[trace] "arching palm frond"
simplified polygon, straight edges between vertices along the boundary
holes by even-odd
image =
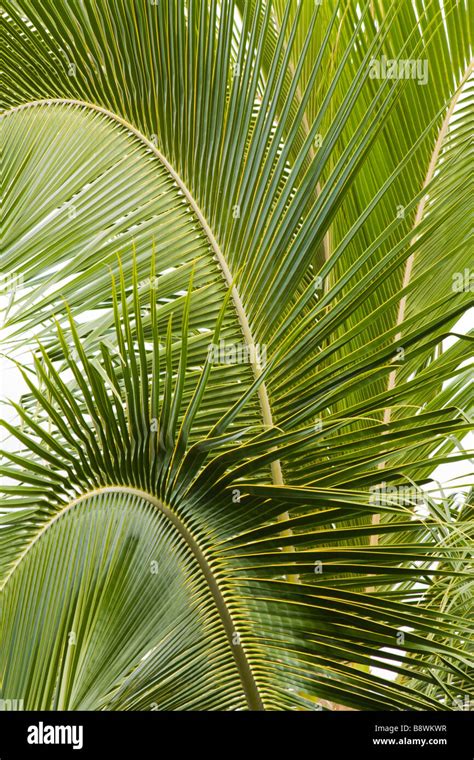
[[[470,265],[469,193],[473,116],[468,5],[449,1],[379,3],[212,0],[5,1],[2,13],[2,120],[3,174],[2,271],[13,284],[4,313],[2,351],[17,364],[28,389],[14,408],[18,423],[5,422],[0,558],[4,616],[0,678],[4,697],[23,698],[27,709],[315,709],[335,703],[354,709],[455,709],[460,692],[470,693],[472,623],[469,616],[471,510],[456,503],[441,505],[426,489],[437,464],[467,460],[458,443],[472,427],[472,333],[458,336],[454,326],[472,303],[471,288],[452,286]],[[373,64],[383,57],[419,61],[421,83],[414,78],[372,77]],[[392,670],[392,680],[377,673],[380,665]]]

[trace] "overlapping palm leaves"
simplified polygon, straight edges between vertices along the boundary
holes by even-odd
[[[461,364],[473,340],[466,336],[442,354],[439,343],[473,299],[469,291],[453,292],[451,275],[468,264],[469,236],[466,188],[472,139],[466,6],[430,3],[420,13],[403,1],[386,10],[371,2],[357,14],[354,4],[114,1],[42,4],[7,0],[3,16],[5,89],[2,140],[5,152],[2,266],[24,285],[13,294],[6,319],[8,350],[38,336],[34,376],[24,369],[29,391],[17,408],[22,425],[6,429],[21,445],[7,454],[1,561],[5,595],[3,689],[32,707],[86,709],[313,709],[322,699],[361,709],[452,709],[461,681],[468,690],[471,625],[465,604],[448,611],[432,589],[468,584],[470,511],[441,514],[432,500],[416,520],[411,499],[373,499],[381,480],[399,485],[423,482],[471,426],[470,368]],[[371,80],[369,59],[384,52],[403,57],[426,56],[432,69],[426,91],[411,81]],[[268,363],[211,364],[208,345],[220,342],[266,346]],[[383,658],[398,677],[393,683],[368,670]],[[448,132],[445,117],[455,98],[463,106]],[[435,63],[450,51],[450,69]],[[377,543],[368,544],[380,514]]]
[[[266,463],[283,454],[287,459],[316,443],[319,434],[306,430],[282,436],[275,431],[254,435],[234,424],[244,397],[209,428],[206,436],[189,445],[189,432],[199,411],[209,426],[214,411],[200,408],[212,367],[208,360],[196,375],[186,411],[182,414],[190,298],[183,316],[183,338],[177,368],[173,361],[171,330],[161,351],[156,317],[152,317],[151,365],[144,351],[136,355],[134,346],[146,343],[137,288],[131,314],[123,286],[121,305],[115,304],[118,356],[102,345],[101,360],[89,361],[72,323],[74,353],[58,330],[64,359],[78,386],[77,394],[65,383],[44,350],[36,362],[37,382],[24,375],[40,408],[36,417],[19,408],[24,430],[8,429],[32,454],[5,454],[12,463],[1,472],[20,484],[6,487],[12,510],[3,517],[2,548],[5,600],[4,652],[9,658],[3,665],[5,691],[23,693],[27,705],[45,708],[199,708],[288,708],[308,705],[303,694],[331,699],[344,695],[346,705],[373,707],[382,699],[387,706],[400,707],[407,700],[420,707],[436,707],[434,700],[359,671],[340,659],[368,665],[375,645],[391,643],[400,617],[415,629],[405,647],[412,652],[430,652],[430,639],[421,635],[436,628],[450,634],[451,616],[378,597],[368,601],[361,591],[369,573],[384,585],[406,579],[465,575],[464,553],[428,540],[433,521],[410,522],[406,505],[386,507],[395,521],[387,528],[405,537],[403,543],[366,551],[349,540],[367,533],[367,529],[338,527],[351,514],[369,515],[375,510],[367,492],[262,485],[260,479]],[[469,665],[450,643],[434,649],[462,667]],[[291,536],[281,537],[282,524],[275,519],[290,503]],[[284,576],[297,571],[301,582],[291,584]],[[226,302],[213,337],[218,341]],[[443,569],[432,569],[437,561],[445,562]],[[14,645],[21,640],[26,657]],[[64,594],[62,604],[55,603],[58,593]],[[151,313],[156,312],[152,288]],[[42,593],[34,591],[39,578]],[[420,667],[418,678],[427,680]]]

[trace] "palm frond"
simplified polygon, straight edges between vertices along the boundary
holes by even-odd
[[[454,2],[331,3],[266,0],[109,0],[84,2],[5,0],[2,16],[3,273],[14,283],[3,317],[2,350],[16,363],[29,391],[12,404],[19,423],[2,422],[9,440],[0,470],[5,480],[0,533],[0,572],[4,593],[3,693],[24,697],[27,709],[313,709],[329,700],[356,709],[454,709],[457,690],[468,694],[472,658],[470,608],[472,509],[439,502],[429,491],[434,466],[471,456],[456,444],[472,429],[472,331],[459,336],[454,325],[473,303],[471,287],[453,287],[470,263],[469,193],[473,121],[471,43],[467,4]],[[373,65],[383,58],[420,62],[418,77],[373,77]],[[373,670],[388,662],[394,681]]]

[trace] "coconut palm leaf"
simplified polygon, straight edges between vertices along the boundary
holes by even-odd
[[[472,332],[458,337],[453,327],[473,302],[470,287],[453,288],[454,278],[469,267],[468,193],[473,118],[468,7],[457,2],[383,3],[180,0],[5,1],[2,13],[2,117],[3,175],[2,268],[11,290],[4,316],[3,351],[17,364],[29,391],[13,406],[19,423],[2,422],[8,438],[0,471],[5,479],[0,538],[0,575],[4,593],[2,693],[24,698],[27,709],[310,709],[334,703],[355,709],[452,709],[460,687],[469,688],[472,626],[465,597],[470,570],[471,511],[442,508],[426,490],[436,464],[465,460],[470,452],[452,453],[471,428]],[[428,80],[373,78],[373,63],[383,56],[427,62]],[[388,662],[396,681],[377,674],[373,667]],[[445,605],[451,589],[464,602]],[[443,352],[442,343],[454,333],[458,340]]]
[[[445,656],[451,663],[432,666],[438,676],[446,679],[450,669],[469,667],[469,659],[456,653],[456,637],[468,635],[469,625],[451,616],[377,594],[369,600],[362,592],[369,575],[373,584],[414,582],[431,587],[431,577],[467,578],[468,561],[463,544],[459,549],[431,539],[432,525],[442,532],[444,521],[407,521],[407,503],[383,506],[393,517],[390,546],[365,549],[349,542],[364,530],[341,528],[350,513],[368,516],[380,507],[363,491],[266,485],[247,479],[262,472],[263,462],[296,456],[318,437],[306,431],[281,436],[276,430],[244,439],[246,431],[233,426],[237,409],[228,412],[190,448],[186,440],[213,369],[208,361],[196,381],[194,395],[184,411],[182,393],[187,339],[182,342],[179,372],[173,373],[170,330],[167,337],[165,368],[154,362],[151,371],[134,351],[129,324],[134,321],[137,341],[145,343],[137,289],[133,320],[123,319],[116,302],[116,329],[122,367],[118,379],[114,357],[104,345],[100,367],[88,359],[72,322],[75,359],[60,328],[58,338],[67,364],[80,389],[80,406],[52,363],[36,365],[47,386],[47,393],[37,391],[31,378],[26,379],[48,418],[47,426],[19,407],[24,429],[6,428],[30,454],[4,452],[9,510],[3,515],[2,560],[5,653],[3,686],[6,693],[21,692],[28,709],[243,709],[279,709],[304,707],[304,696],[344,701],[349,707],[402,706],[437,709],[437,701],[358,669],[372,661],[374,642],[379,648],[392,640],[400,615],[412,629],[404,662],[394,670],[408,678],[427,678],[413,655]],[[431,642],[439,630],[447,637],[443,644]],[[286,508],[290,514],[283,524],[276,519]],[[289,573],[300,575],[297,584],[284,579]],[[224,305],[216,330],[216,340],[228,303]],[[158,349],[159,333],[154,320],[154,346]],[[122,308],[127,310],[127,295],[122,287]]]

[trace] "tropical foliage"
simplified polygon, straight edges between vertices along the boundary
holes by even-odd
[[[474,696],[472,676],[472,497],[439,499],[431,475],[437,465],[470,457],[459,443],[472,427],[472,332],[458,335],[455,326],[472,303],[469,275],[473,89],[468,3],[448,0],[373,2],[288,0],[4,0],[2,15],[2,283],[8,283],[1,352],[17,365],[25,386],[13,423],[4,420],[0,562],[3,613],[0,677],[3,699],[23,699],[25,709],[116,710],[454,709]],[[413,62],[415,76],[374,76],[374,64],[383,60]]]

